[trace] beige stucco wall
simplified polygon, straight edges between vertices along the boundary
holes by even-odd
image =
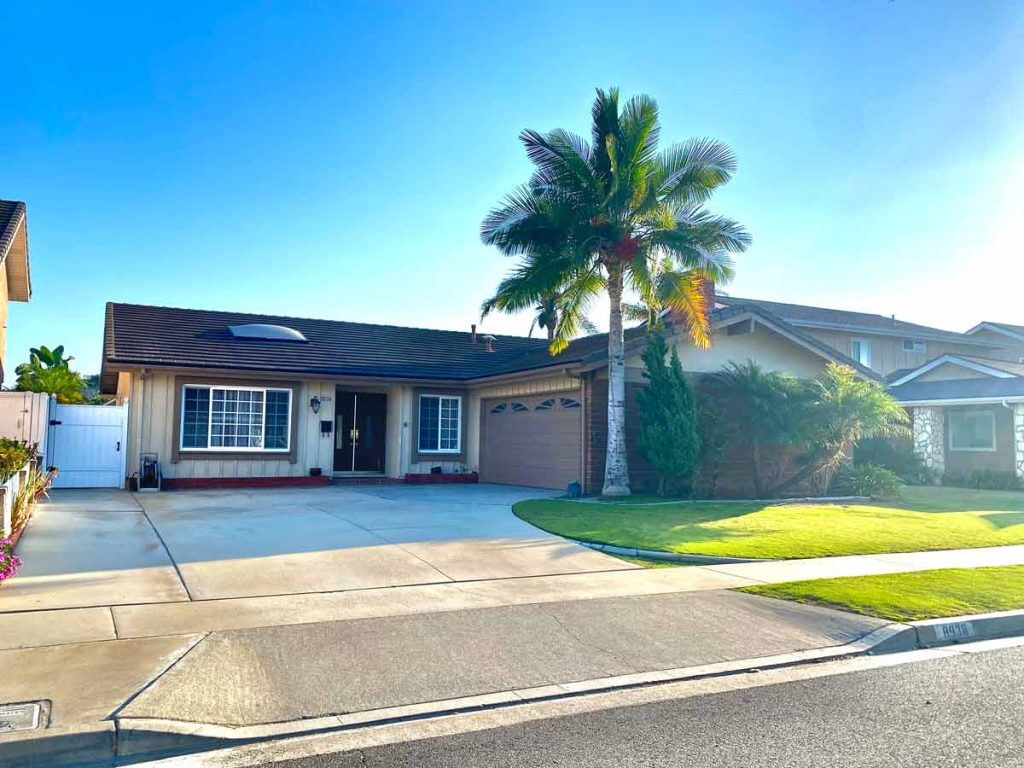
[[[825,359],[762,325],[755,325],[753,332],[730,335],[723,329],[713,334],[711,347],[704,349],[696,347],[683,336],[676,337],[675,344],[683,370],[693,373],[707,373],[721,371],[729,362],[742,363],[752,359],[767,370],[785,372],[800,378],[813,378],[823,371],[827,364]],[[630,379],[638,379],[643,368],[642,349],[636,349],[626,356],[627,374]]]

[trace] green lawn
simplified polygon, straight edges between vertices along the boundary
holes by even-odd
[[[1024,608],[1024,565],[970,569],[949,569],[882,575],[801,581],[744,588],[739,591],[803,603],[826,606],[896,621],[909,621]]]
[[[769,505],[747,502],[702,502],[638,503],[634,500],[616,501],[530,500],[514,505],[517,516],[547,531],[567,537],[592,542],[692,554],[774,559],[981,547],[1024,543],[1024,492],[986,491],[939,487],[908,487],[899,501],[887,503],[843,504],[796,504]]]

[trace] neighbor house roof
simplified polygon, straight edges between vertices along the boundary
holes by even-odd
[[[718,295],[715,302],[728,306],[739,304],[758,306],[793,326],[829,330],[840,330],[898,337],[919,340],[943,341],[983,347],[1000,347],[1001,345],[972,338],[968,335],[908,322],[883,315],[729,296]]]
[[[9,300],[18,301],[29,301],[31,294],[31,286],[28,257],[27,230],[27,214],[25,202],[0,200],[0,262],[5,268],[7,275]]]
[[[731,303],[713,310],[709,316],[709,322],[714,326],[728,325],[730,320],[738,320],[749,315],[768,325],[784,335],[790,336],[793,340],[827,359],[852,368],[869,379],[881,379],[881,375],[869,367],[865,366],[839,350],[794,326],[791,322],[777,316],[763,305],[774,303],[734,299]]]
[[[967,335],[972,335],[984,330],[992,331],[1003,335],[1013,339],[1019,342],[1024,340],[1024,326],[987,321],[983,321],[966,332]]]
[[[952,366],[982,374],[994,378],[1010,378],[1024,375],[1024,364],[1010,362],[983,357],[954,354],[944,354],[934,358],[915,368],[896,371],[887,378],[891,386],[896,387],[910,382],[942,366]]]
[[[979,402],[999,402],[1003,400],[1024,400],[1024,377],[1015,376],[1008,378],[986,378],[956,379],[932,381],[912,381],[890,389],[891,394],[903,405],[948,404]]]

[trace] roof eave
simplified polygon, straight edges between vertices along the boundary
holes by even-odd
[[[825,330],[837,330],[868,335],[877,335],[927,341],[954,343],[959,343],[990,348],[1002,348],[1002,345],[992,342],[987,342],[969,338],[963,338],[969,334],[938,333],[913,329],[886,329],[842,323],[832,323],[820,321],[783,318],[786,322],[795,327]]]
[[[14,224],[14,234],[4,254],[0,254],[7,277],[8,290],[8,301],[27,302],[31,299],[31,286],[27,231],[27,213],[22,207]]]

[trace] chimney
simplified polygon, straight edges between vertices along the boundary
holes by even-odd
[[[713,278],[704,278],[701,282],[701,293],[703,294],[706,304],[707,311],[711,311],[715,308],[716,294],[716,284]]]
[[[471,325],[471,340],[473,344],[477,343],[477,334],[476,330],[477,326],[475,323]]]

